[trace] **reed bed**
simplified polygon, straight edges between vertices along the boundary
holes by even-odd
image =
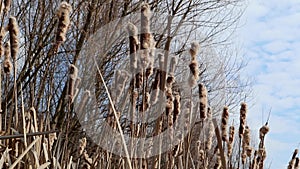
[[[229,126],[229,120],[233,119],[230,106],[223,105],[223,112],[217,112],[210,105],[208,86],[204,82],[199,73],[199,59],[200,43],[192,42],[187,50],[185,58],[191,60],[185,66],[189,73],[186,79],[186,86],[180,82],[178,60],[177,56],[170,56],[164,53],[155,53],[155,42],[150,28],[151,12],[149,4],[145,3],[141,6],[141,30],[140,34],[136,24],[128,23],[127,29],[129,37],[128,47],[130,56],[128,65],[130,73],[120,70],[115,71],[113,90],[109,90],[99,67],[97,67],[97,72],[105,89],[108,104],[107,114],[104,118],[107,125],[120,134],[120,140],[116,139],[109,143],[111,149],[104,149],[101,144],[97,143],[80,128],[79,119],[84,118],[84,114],[79,114],[88,111],[84,106],[89,102],[93,91],[86,90],[82,95],[79,108],[75,109],[76,98],[80,97],[79,90],[82,77],[79,77],[80,65],[71,64],[67,68],[68,72],[67,85],[67,101],[63,111],[58,117],[41,116],[38,107],[25,107],[23,102],[30,102],[23,97],[22,89],[14,87],[14,101],[15,109],[8,110],[3,106],[0,113],[0,168],[36,168],[75,169],[79,168],[154,169],[211,169],[235,169],[239,168],[264,169],[267,152],[265,142],[269,130],[268,122],[260,128],[258,138],[251,138],[251,129],[247,124],[247,103],[241,103],[239,127],[234,124]],[[13,80],[16,87],[17,73],[17,59],[19,51],[19,32],[17,19],[9,16],[7,29],[1,29],[0,38],[0,54],[5,56],[2,60],[0,80],[7,79],[1,83],[8,87],[10,75],[14,72]],[[70,25],[71,5],[63,1],[59,6],[56,14],[58,19],[57,28],[50,55],[56,55],[59,48],[66,40]],[[288,169],[299,169],[298,149],[296,149],[288,165]],[[136,138],[146,138],[151,139],[157,137],[159,141],[137,142],[132,141],[128,144],[127,137]],[[5,0],[2,7],[3,13],[7,14],[10,9],[11,1]],[[138,114],[138,120],[130,119],[124,122],[125,108],[132,118]],[[156,119],[149,121],[155,111],[161,111]],[[253,139],[259,139],[259,145],[251,145]],[[0,87],[2,98],[7,92]],[[102,133],[99,137],[104,137],[111,133]],[[139,143],[141,150],[134,148]],[[17,95],[17,90],[21,90],[21,95]],[[125,155],[115,153],[123,151]],[[74,111],[81,112],[75,116]],[[4,43],[5,37],[10,38]],[[161,136],[166,132],[166,137]]]

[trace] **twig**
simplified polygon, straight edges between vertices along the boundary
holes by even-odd
[[[59,131],[60,130],[53,130],[49,131],[43,132],[27,133],[26,135],[27,137],[31,137],[40,135],[44,135],[52,133],[55,133]],[[12,135],[0,136],[0,140],[10,139],[19,138],[23,138],[24,136],[24,134],[14,134],[16,135]]]

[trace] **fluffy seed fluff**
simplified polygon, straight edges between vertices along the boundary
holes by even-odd
[[[127,30],[130,37],[132,37],[136,45],[139,44],[138,35],[138,29],[133,23],[129,22],[127,26]]]
[[[18,40],[19,32],[19,28],[17,23],[16,18],[11,16],[9,19],[8,28],[9,33],[10,37],[11,53],[11,57],[15,60],[16,60],[19,48],[19,38]]]
[[[70,21],[70,13],[72,10],[72,8],[70,4],[64,1],[64,2],[61,3],[56,13],[58,18],[59,18],[58,25],[57,33],[56,38],[56,42],[59,44],[65,41],[66,39],[66,34],[69,27]]]
[[[191,45],[191,47],[189,51],[192,58],[192,60],[196,60],[196,55],[198,54],[200,46],[198,42],[192,42]]]

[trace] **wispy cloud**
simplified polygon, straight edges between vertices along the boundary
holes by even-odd
[[[255,77],[254,91],[255,99],[254,98],[255,105],[249,109],[249,124],[257,132],[262,123],[262,112],[264,112],[264,121],[270,108],[272,108],[272,113],[270,121],[271,130],[266,139],[266,145],[268,153],[267,163],[272,163],[272,168],[281,168],[286,167],[293,149],[297,147],[300,141],[300,109],[300,55],[300,1],[296,0],[275,0],[267,1],[251,0],[243,18],[246,24],[240,31],[242,41],[246,50],[246,55],[250,61],[245,73]]]

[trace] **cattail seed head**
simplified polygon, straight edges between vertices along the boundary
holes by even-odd
[[[87,141],[85,137],[81,139],[79,139],[79,155],[82,155],[86,147],[87,143]]]
[[[19,48],[19,38],[18,40],[19,32],[19,28],[15,17],[10,17],[9,20],[8,28],[10,36],[11,53],[11,57],[15,60],[16,60]]]
[[[4,46],[4,51],[5,59],[3,64],[4,72],[7,74],[9,74],[12,70],[13,65],[12,64],[10,54],[10,45],[8,41]]]
[[[295,159],[298,153],[298,149],[295,149],[293,154],[292,159]]]
[[[175,123],[178,118],[178,117],[180,113],[181,106],[180,101],[180,97],[179,93],[175,93],[174,101],[174,105],[173,118],[173,123]]]
[[[221,128],[222,134],[222,141],[227,141],[227,128],[228,120],[229,116],[228,107],[224,107],[223,109],[222,118]]]
[[[227,148],[228,146],[228,152],[227,150],[228,157],[230,157],[232,153],[233,144],[234,140],[234,130],[235,130],[234,126],[230,126],[229,129],[229,136],[228,143]]]
[[[299,169],[299,157],[297,157],[296,156],[295,161],[294,169]]]
[[[264,136],[269,132],[269,127],[266,125],[265,125],[261,127],[259,131],[259,135],[261,140],[263,140]]]
[[[9,12],[8,11],[10,10],[11,3],[11,0],[4,0],[2,5],[4,5],[4,12],[5,14]]]
[[[196,42],[192,42],[191,45],[191,47],[189,51],[191,56],[191,63],[189,65],[190,71],[191,73],[189,79],[189,85],[192,87],[196,85],[198,78],[199,80],[199,75],[198,62],[196,58],[196,56],[198,52],[199,48],[199,44]]]
[[[5,35],[5,31],[3,27],[0,32],[0,56],[1,58],[4,54],[5,48],[4,50],[3,41]]]
[[[198,86],[199,88],[199,92],[200,108],[200,117],[203,121],[207,116],[208,104],[207,96],[207,92],[206,88],[204,84],[200,83]]]
[[[246,103],[241,103],[240,114],[240,121],[239,134],[240,139],[242,136],[243,136],[245,128],[246,123],[247,107]]]
[[[70,24],[70,13],[72,10],[72,8],[70,4],[64,1],[64,2],[61,3],[58,9],[56,14],[59,19],[58,27],[57,32],[56,38],[56,42],[59,44],[65,41],[66,39],[66,34]]]
[[[78,70],[76,66],[72,64],[69,67],[69,96],[71,101],[73,101],[75,92],[75,86],[78,76]]]
[[[192,87],[196,85],[197,83],[198,78],[199,80],[199,73],[198,75],[199,70],[198,69],[198,62],[196,60],[192,60],[190,64],[189,65],[190,71],[191,73],[189,77],[189,85]]]
[[[171,59],[170,64],[170,71],[169,69],[170,74],[174,74],[176,65],[177,63],[177,59],[174,55]]]
[[[133,37],[135,44],[139,44],[138,35],[138,29],[133,23],[129,22],[127,26],[127,30],[130,37]]]
[[[212,146],[212,142],[214,133],[214,126],[212,120],[209,120],[208,123],[208,131],[206,144],[205,146],[207,150],[210,150]]]

